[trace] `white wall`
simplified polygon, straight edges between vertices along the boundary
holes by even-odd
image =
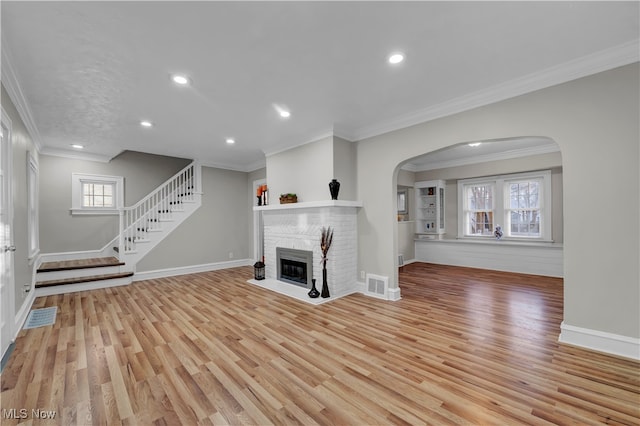
[[[298,202],[326,200],[331,199],[329,191],[328,184],[333,177],[333,137],[327,137],[320,140],[297,147],[286,151],[271,155],[266,157],[267,182],[269,189],[271,204],[278,204],[279,195],[285,193],[297,193]]]
[[[395,205],[396,180],[394,176],[398,166],[407,159],[462,142],[528,136],[540,136],[552,138],[560,146],[563,166],[564,250],[565,299],[564,310],[564,323],[573,327],[640,339],[639,206],[640,183],[639,174],[639,69],[636,63],[476,109],[371,138],[358,142],[358,195],[364,206],[359,213],[359,270],[390,277],[390,285],[397,288]]]
[[[266,157],[267,181],[270,194],[271,204],[277,204],[279,195],[285,193],[296,193],[299,202],[330,200],[331,196],[328,185],[331,180],[335,178],[341,183],[338,199],[343,200],[349,200],[353,201],[357,199],[356,144],[334,136],[331,136],[278,153]]]

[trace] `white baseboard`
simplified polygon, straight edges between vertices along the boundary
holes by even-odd
[[[578,327],[566,324],[563,320],[561,327],[561,332],[559,338],[559,342],[577,346],[609,354],[630,358],[636,360],[640,360],[640,339],[606,332]]]
[[[387,291],[388,296],[388,300],[393,301],[397,301],[401,299],[400,290],[399,286],[395,288],[389,288]]]
[[[136,272],[133,278],[133,281],[138,281],[161,278],[188,274],[206,272],[237,267],[253,265],[254,261],[250,259],[240,259],[238,260],[228,261],[205,264],[171,268],[150,271]]]
[[[26,299],[23,301],[22,305],[19,310],[15,316],[14,330],[13,341],[17,338],[17,336],[21,330],[27,318],[36,297],[35,293],[32,289],[28,294]]]

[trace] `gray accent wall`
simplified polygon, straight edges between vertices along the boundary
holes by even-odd
[[[23,303],[26,299],[26,293],[22,290],[27,283],[31,287],[34,265],[28,258],[28,224],[27,220],[28,204],[27,173],[27,156],[30,151],[38,159],[36,147],[26,128],[24,123],[4,87],[2,86],[0,103],[11,121],[12,128],[11,139],[13,162],[12,178],[13,182],[13,237],[16,248],[14,255],[14,284],[15,308],[14,313],[18,313]]]
[[[249,243],[249,230],[248,226],[250,209],[247,204],[248,173],[207,167],[202,167],[202,205],[173,232],[164,239],[145,257],[137,264],[136,272],[156,271],[172,268],[210,264],[250,258]]]
[[[133,205],[191,162],[190,160],[130,151],[125,151],[107,163],[44,155],[40,155],[40,229],[41,251],[45,253],[58,253],[101,249],[117,235],[119,228],[118,215],[70,215],[72,173],[82,173],[124,177],[124,206]]]

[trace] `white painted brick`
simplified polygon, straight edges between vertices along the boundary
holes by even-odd
[[[357,290],[357,208],[345,207],[319,207],[313,208],[298,209],[287,211],[263,211],[265,254],[265,274],[267,278],[276,279],[276,247],[281,247],[313,251],[313,273],[318,289],[322,284],[322,273],[320,244],[322,227],[331,227],[334,231],[334,239],[327,256],[327,278],[330,294],[342,294]]]

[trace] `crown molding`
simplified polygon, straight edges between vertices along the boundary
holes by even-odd
[[[13,67],[9,49],[5,41],[6,37],[2,37],[1,48],[1,76],[2,84],[5,88],[8,94],[25,126],[38,152],[41,152],[43,146],[39,132],[25,96],[19,83],[18,77]]]
[[[429,121],[469,110],[501,101],[580,78],[640,61],[640,40],[636,39],[626,43],[598,52],[519,78],[515,79],[427,108],[391,119],[383,123],[362,127],[354,131],[352,140],[361,140]]]
[[[450,160],[429,162],[417,164],[408,163],[400,168],[412,172],[417,172],[468,165],[493,161],[506,160],[535,155],[551,153],[560,151],[559,145],[553,143],[526,148],[510,150],[496,153],[478,155],[470,157],[461,158]]]
[[[122,150],[113,156],[86,153],[53,148],[49,147],[44,147],[39,150],[39,154],[66,158],[82,160],[99,162],[104,163],[108,163],[114,158],[122,152]]]

